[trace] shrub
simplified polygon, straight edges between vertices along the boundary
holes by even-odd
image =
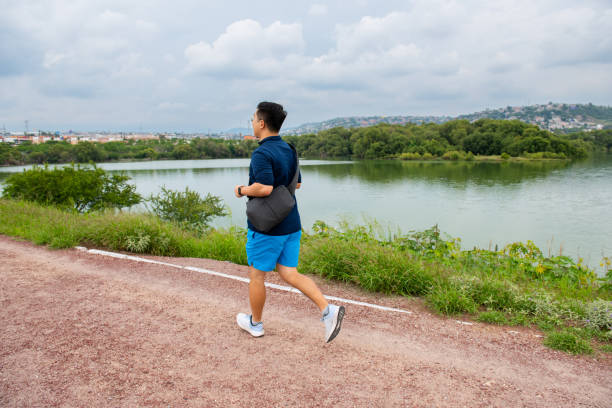
[[[43,167],[37,166],[19,173],[14,174],[7,178],[6,185],[3,190],[3,197],[36,202],[45,205],[52,205],[66,209],[73,209],[81,213],[110,208],[116,208],[129,207],[139,203],[142,198],[135,190],[135,186],[125,183],[130,178],[123,174],[110,174],[92,164],[92,168],[72,165],[61,168],[49,169],[47,165]]]
[[[588,304],[586,312],[585,323],[586,327],[601,330],[612,330],[612,301],[606,301],[602,299],[598,299]]]
[[[551,159],[565,159],[568,157],[562,152],[558,153],[545,151],[546,152],[542,152],[544,158]]]
[[[531,153],[527,152],[523,152],[523,156],[529,159],[543,159],[544,157],[544,153],[542,152]]]
[[[561,332],[552,332],[548,334],[544,341],[544,345],[545,345],[551,348],[575,354],[591,354],[593,351],[589,343],[568,331],[563,331]]]
[[[562,314],[559,302],[553,299],[551,295],[547,293],[534,293],[530,294],[526,294],[516,295],[513,300],[515,309],[526,314],[535,317],[538,321],[543,319],[548,322],[552,321],[555,322],[561,319]]]
[[[429,160],[434,159],[434,155],[429,152],[426,152],[422,154],[422,159],[427,160]]]
[[[417,152],[405,152],[400,154],[399,158],[403,160],[417,160],[421,159],[421,154],[420,154]]]
[[[174,222],[187,229],[201,232],[209,227],[210,220],[214,217],[229,215],[227,208],[223,205],[222,199],[209,193],[203,198],[195,191],[191,190],[187,187],[184,192],[170,190],[163,186],[160,194],[150,196],[149,200],[152,213],[164,220]]]
[[[447,151],[442,155],[442,159],[455,161],[460,160],[464,158],[464,154],[462,152],[456,151]]]
[[[511,156],[507,153],[505,152],[501,154],[501,158],[504,160],[506,160],[510,159]]]

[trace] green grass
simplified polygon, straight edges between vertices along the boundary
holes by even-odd
[[[508,320],[503,313],[495,310],[488,311],[482,312],[478,315],[477,320],[482,322],[499,325],[504,325],[508,324]]]
[[[427,304],[435,311],[441,314],[448,315],[453,315],[467,313],[475,313],[477,309],[477,305],[472,298],[460,289],[452,286],[440,286],[433,289],[426,297]]]
[[[511,314],[509,318],[508,319],[508,324],[514,326],[528,326],[531,324],[531,320],[529,316],[523,311]]]
[[[303,272],[320,275],[329,279],[355,283],[369,291],[409,296],[426,294],[433,285],[433,277],[421,264],[390,248],[380,248],[375,243],[361,242],[353,242],[341,240],[310,240],[306,239],[300,257],[300,268]]]
[[[299,267],[301,272],[318,275],[327,279],[354,284],[369,291],[387,294],[422,297],[432,310],[443,315],[467,314],[483,322],[528,326],[534,325],[546,332],[564,331],[584,342],[596,341],[607,342],[607,331],[597,327],[607,327],[607,315],[600,306],[612,302],[612,274],[598,279],[593,271],[566,257],[546,257],[531,243],[515,243],[495,251],[479,249],[462,250],[458,240],[443,237],[437,228],[404,234],[397,232],[383,231],[378,225],[352,226],[344,225],[336,229],[318,221],[313,227],[313,233],[303,233]],[[0,199],[0,233],[23,238],[38,244],[59,248],[82,246],[167,256],[209,258],[246,265],[246,230],[242,228],[212,229],[200,233],[184,229],[149,214],[111,211],[80,214],[27,202]],[[587,331],[586,324],[593,326],[594,318],[600,323]],[[550,340],[549,344],[557,344],[561,340]]]
[[[600,346],[600,350],[603,352],[610,353],[612,353],[612,344],[605,344]]]
[[[593,350],[589,343],[585,340],[568,331],[560,331],[558,332],[552,332],[548,334],[544,341],[545,345],[551,348],[567,352],[573,354],[591,354]]]
[[[0,233],[27,239],[39,245],[48,245],[54,248],[67,248],[79,245],[157,255],[170,256],[207,258],[230,261],[239,264],[247,264],[244,248],[246,237],[241,229],[233,228],[222,230],[211,230],[201,234],[184,230],[169,222],[165,222],[151,215],[109,211],[86,214],[80,214],[26,202],[0,199]]]

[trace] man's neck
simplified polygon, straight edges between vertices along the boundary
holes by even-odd
[[[269,134],[261,135],[259,139],[259,141],[263,141],[265,139],[269,137],[275,136],[279,136],[279,134],[278,133],[274,134],[270,133]]]

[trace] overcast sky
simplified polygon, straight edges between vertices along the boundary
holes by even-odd
[[[280,101],[289,113],[285,127],[349,115],[382,115],[457,114],[510,105],[559,102],[612,105],[612,1],[519,0],[505,1],[368,1],[186,1],[0,0],[0,125],[22,132],[26,118],[31,130],[157,130],[202,131],[244,127],[259,100]]]

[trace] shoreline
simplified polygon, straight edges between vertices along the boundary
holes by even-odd
[[[499,156],[476,156],[472,159],[461,159],[455,160],[436,157],[429,159],[405,159],[398,157],[386,157],[367,159],[344,158],[340,157],[336,158],[306,157],[299,157],[305,160],[343,161],[374,161],[378,160],[391,161],[429,162],[526,162],[549,161],[576,161],[585,159],[559,158],[540,158],[512,157],[508,159],[504,159]],[[191,161],[206,160],[233,160],[248,159],[251,157],[235,157],[231,158],[217,158],[195,159],[135,159],[108,161],[98,162],[94,162],[95,165],[100,164],[128,163],[137,162]],[[0,168],[26,166],[63,165],[73,163],[73,162],[64,162],[50,163],[45,162],[43,163],[4,164],[0,164]],[[76,164],[85,165],[91,164],[89,162],[74,162]]]

